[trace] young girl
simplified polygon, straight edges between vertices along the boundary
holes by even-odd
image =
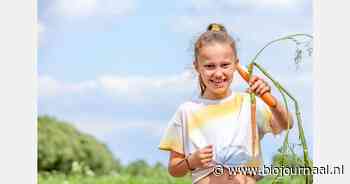
[[[198,184],[226,184],[230,183],[239,184],[255,184],[258,177],[242,173],[233,175],[228,172],[228,167],[238,166],[253,167],[259,167],[263,163],[260,148],[260,140],[265,133],[271,132],[277,134],[288,127],[288,121],[291,121],[290,116],[279,102],[273,107],[268,107],[258,96],[256,99],[256,127],[252,127],[251,121],[250,100],[249,93],[235,92],[230,89],[234,74],[239,64],[235,42],[222,25],[218,24],[210,24],[207,30],[198,39],[195,44],[195,56],[193,64],[198,74],[200,88],[202,93],[193,100],[183,103],[177,110],[175,114],[169,123],[165,133],[159,145],[159,149],[170,151],[170,155],[168,169],[171,176],[180,177],[191,171],[192,176],[192,182]],[[248,91],[260,96],[270,91],[270,87],[267,83],[257,76],[253,76],[249,82],[249,86]],[[213,168],[218,165],[224,166],[224,171],[222,175],[218,176],[213,173]],[[252,128],[256,129],[258,134],[253,137]]]

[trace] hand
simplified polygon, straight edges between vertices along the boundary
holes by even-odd
[[[252,92],[261,97],[264,93],[272,91],[269,85],[262,79],[257,76],[252,76],[250,80],[249,81],[249,85],[248,92]]]
[[[213,146],[211,145],[209,145],[203,148],[198,150],[188,157],[188,160],[191,168],[193,169],[198,168],[202,168],[209,167],[213,157]]]

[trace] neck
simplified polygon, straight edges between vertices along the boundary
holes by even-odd
[[[216,100],[222,99],[231,95],[232,91],[230,89],[225,92],[221,94],[217,94],[211,93],[206,90],[202,96],[203,97],[207,99]]]

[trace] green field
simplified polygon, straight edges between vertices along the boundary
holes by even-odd
[[[38,117],[38,131],[39,135],[38,142],[38,184],[191,184],[191,179],[189,175],[179,178],[171,177],[167,170],[167,166],[159,162],[155,163],[151,165],[144,160],[136,160],[131,162],[126,165],[122,165],[119,159],[115,158],[106,145],[89,135],[80,132],[70,124],[62,122],[47,116]],[[301,159],[295,155],[283,155],[279,153],[273,157],[273,165],[278,167],[283,166],[296,167],[304,165]],[[302,176],[294,177],[289,177],[285,176],[273,184],[301,184],[305,183]],[[257,183],[260,184],[271,184],[274,177],[265,177]]]
[[[164,177],[148,177],[134,176],[126,175],[104,176],[88,176],[74,175],[66,176],[61,174],[59,175],[40,175],[39,173],[38,180],[38,184],[191,184],[191,180],[189,177],[179,178],[175,178],[170,176]],[[293,177],[293,179],[290,177],[285,177],[281,180],[279,180],[278,184],[304,184],[303,177],[297,176],[299,177]],[[272,184],[272,177],[266,177],[257,183],[259,184]]]
[[[150,177],[132,176],[128,175],[106,176],[76,176],[54,175],[49,175],[45,176],[39,175],[38,180],[38,184],[190,184],[192,180],[188,177],[181,178],[167,177],[155,178],[157,177]]]

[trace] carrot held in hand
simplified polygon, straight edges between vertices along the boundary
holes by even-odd
[[[272,93],[267,92],[265,93],[261,96],[261,97],[264,102],[271,107],[276,107],[276,102],[275,98],[270,94]],[[249,75],[247,71],[239,64],[237,64],[237,69],[239,73],[244,80],[248,82],[249,80]]]

